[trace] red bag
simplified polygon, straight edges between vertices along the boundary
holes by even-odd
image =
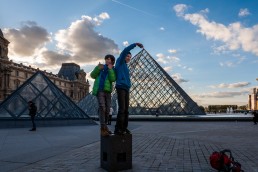
[[[225,150],[218,152],[217,151],[213,152],[210,156],[210,164],[212,167],[213,168],[219,171],[230,172],[243,172],[243,170],[241,170],[241,164],[237,162],[235,162],[230,150],[225,149]],[[225,153],[229,153],[229,157],[227,154]]]

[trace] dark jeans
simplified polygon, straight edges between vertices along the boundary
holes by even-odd
[[[31,115],[31,119],[33,127],[32,128],[32,129],[36,129],[35,118],[35,116]]]
[[[258,121],[258,116],[256,114],[253,118],[253,121],[256,125]]]
[[[129,103],[129,92],[127,90],[116,88],[118,100],[118,111],[116,123],[115,130],[118,131],[118,130],[125,131],[126,128],[127,130],[128,124],[128,119],[129,111],[128,113]]]
[[[97,95],[99,106],[99,116],[100,124],[105,125],[103,124],[107,124],[108,120],[109,112],[110,112],[111,100],[111,93],[107,93],[107,92],[100,91],[100,93],[99,91]]]
[[[109,115],[108,124],[111,125],[112,117],[112,115]]]

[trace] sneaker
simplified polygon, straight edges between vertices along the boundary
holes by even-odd
[[[36,128],[33,128],[28,131],[36,131]]]
[[[125,129],[125,133],[127,134],[131,134],[131,132],[127,129]]]

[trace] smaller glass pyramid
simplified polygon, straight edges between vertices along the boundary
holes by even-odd
[[[88,93],[83,99],[78,102],[77,105],[86,113],[90,116],[98,116],[99,114],[99,110],[98,112],[99,106],[98,101],[96,96],[92,95],[92,92]],[[113,114],[117,114],[117,110],[118,108],[116,95],[115,90],[114,90],[112,94],[111,101],[111,106],[113,109]]]
[[[32,100],[36,104],[37,108],[37,113],[36,117],[42,119],[88,119],[94,123],[96,123],[82,110],[67,96],[42,72],[38,71],[33,75],[24,83],[0,104],[0,118],[11,118],[15,119],[28,118],[29,116],[28,105],[28,101]]]

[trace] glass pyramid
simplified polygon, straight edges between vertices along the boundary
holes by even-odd
[[[29,117],[28,113],[28,101],[32,100],[36,105],[38,110],[36,117],[39,119],[88,119],[94,123],[86,113],[82,110],[68,97],[42,72],[38,71],[33,75],[16,90],[9,96],[0,104],[0,118],[5,118],[20,119]]]
[[[85,112],[90,116],[97,116],[98,114],[98,107],[99,109],[98,101],[96,96],[92,95],[92,92],[90,92],[90,93],[86,95],[83,99],[78,102],[77,105]],[[115,90],[114,90],[112,94],[111,101],[111,106],[113,109],[113,113],[116,114],[117,114],[117,110],[118,108],[116,95]]]
[[[144,49],[131,59],[129,66],[131,78],[132,86],[130,90],[129,115],[204,115],[205,113],[185,92],[166,72],[151,56],[145,49]],[[89,94],[77,104],[83,110],[89,115],[98,115],[98,102],[96,96]],[[115,88],[112,93],[112,106],[114,110],[114,114],[117,114],[118,109],[117,102],[117,97]]]
[[[131,60],[129,66],[131,78],[132,86],[130,90],[130,103],[129,113],[136,115],[152,115],[156,114],[163,115],[203,115],[206,113],[199,108],[199,107],[185,92],[169,75],[151,56],[144,48],[135,56]]]

